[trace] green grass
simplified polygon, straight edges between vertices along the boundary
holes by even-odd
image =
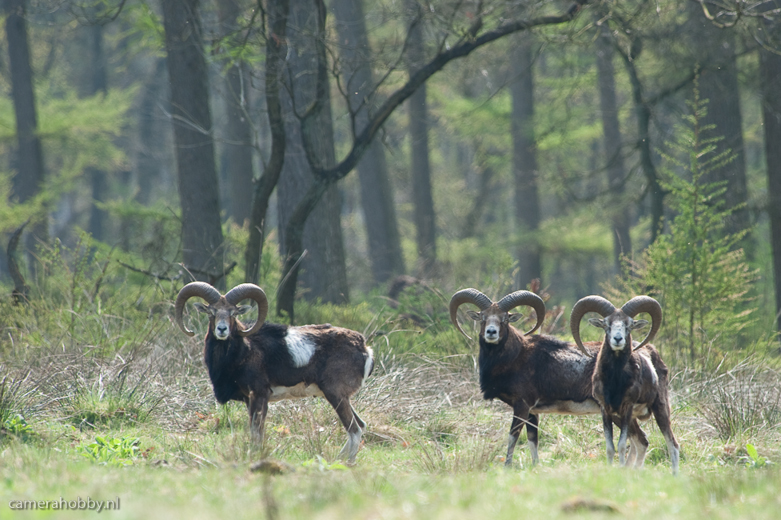
[[[781,470],[778,426],[748,429],[740,438],[723,439],[704,423],[698,411],[677,398],[673,425],[682,447],[681,475],[673,478],[662,437],[654,425],[645,423],[651,444],[645,468],[639,471],[606,466],[599,418],[542,416],[539,466],[531,467],[523,436],[512,469],[504,469],[505,439],[510,420],[510,409],[501,403],[480,401],[474,373],[458,362],[426,361],[412,357],[378,370],[358,396],[356,407],[370,426],[354,468],[332,463],[346,437],[331,408],[321,399],[273,404],[268,418],[266,441],[262,451],[250,445],[246,412],[243,405],[216,406],[209,398],[208,387],[191,397],[197,404],[182,404],[180,392],[164,397],[145,421],[106,421],[81,430],[62,417],[63,408],[53,405],[26,420],[35,435],[0,437],[0,518],[74,518],[74,511],[11,511],[11,500],[120,500],[120,510],[100,513],[115,518],[436,518],[514,518],[526,514],[551,518],[587,517],[676,518],[775,518],[781,502]],[[252,464],[267,457],[286,465],[281,475],[252,472]],[[194,374],[185,386],[204,385],[205,381]],[[144,375],[153,381],[165,377],[166,366],[157,373]]]
[[[302,322],[329,322],[364,332],[375,350],[376,369],[359,393],[354,406],[369,425],[356,466],[348,468],[334,460],[347,438],[332,409],[322,398],[272,404],[263,448],[251,445],[246,408],[241,404],[216,405],[202,359],[204,323],[194,312],[185,319],[199,334],[186,338],[171,322],[171,301],[178,284],[139,285],[105,264],[58,272],[66,262],[56,257],[28,306],[19,308],[0,300],[0,518],[84,518],[75,511],[12,511],[11,500],[120,500],[120,509],[100,513],[109,518],[169,519],[408,518],[432,519],[541,517],[545,518],[777,518],[781,499],[781,378],[770,357],[726,364],[715,374],[672,368],[673,428],[682,448],[680,477],[673,478],[663,438],[652,421],[645,425],[651,445],[642,471],[607,466],[599,417],[541,416],[540,465],[532,468],[523,435],[511,470],[503,469],[511,411],[504,403],[482,401],[477,380],[474,344],[467,343],[450,324],[446,309],[447,294],[428,286],[401,298],[395,309],[379,294],[351,306],[301,304],[298,314]],[[278,461],[284,471],[277,476],[251,470],[260,459]]]

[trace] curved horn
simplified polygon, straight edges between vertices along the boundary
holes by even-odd
[[[462,329],[457,319],[457,311],[460,306],[465,303],[471,303],[479,307],[481,311],[491,306],[493,302],[483,293],[473,288],[468,288],[456,292],[452,297],[449,306],[451,321],[459,331],[463,335],[470,340],[472,339]]]
[[[524,290],[520,290],[509,294],[502,298],[497,304],[500,309],[504,312],[508,312],[518,306],[522,305],[531,306],[536,312],[537,322],[533,329],[524,334],[529,335],[536,331],[542,324],[545,318],[546,312],[545,302],[536,294],[532,292]]]
[[[653,340],[660,327],[662,320],[662,308],[658,301],[651,297],[647,296],[636,296],[623,305],[621,310],[627,315],[632,318],[643,312],[648,313],[651,317],[651,328],[648,334],[639,345],[632,349],[636,350],[644,346]]]
[[[225,295],[226,301],[232,305],[236,305],[244,299],[250,299],[256,302],[258,309],[258,316],[254,325],[248,329],[243,331],[239,329],[238,332],[241,336],[247,336],[253,334],[259,330],[264,322],[268,312],[268,300],[264,292],[259,286],[249,283],[243,283],[233,288]]]
[[[570,318],[570,326],[574,341],[579,349],[585,354],[592,358],[592,354],[584,347],[579,334],[580,323],[584,315],[588,312],[595,312],[605,317],[613,313],[616,309],[614,305],[606,299],[600,296],[592,295],[580,299],[573,307]]]
[[[175,318],[176,322],[182,331],[190,337],[194,336],[194,332],[187,329],[183,322],[183,313],[187,300],[194,296],[204,299],[208,304],[212,305],[221,299],[221,294],[213,287],[209,284],[204,282],[191,282],[181,289],[177,297],[175,304]]]

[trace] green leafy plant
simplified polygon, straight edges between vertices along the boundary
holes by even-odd
[[[315,458],[305,461],[302,464],[303,467],[316,469],[321,472],[339,470],[344,470],[348,467],[343,463],[338,461],[330,463],[318,454]]]
[[[124,466],[133,464],[134,460],[141,455],[139,439],[127,436],[121,437],[97,436],[94,442],[86,445],[77,446],[77,452],[87,459],[106,465],[115,466]]]
[[[679,126],[675,141],[669,144],[672,153],[662,154],[665,160],[661,185],[668,192],[667,202],[677,216],[667,222],[670,231],[659,236],[638,261],[627,260],[633,276],[620,281],[617,287],[606,287],[610,300],[621,301],[637,294],[651,294],[659,300],[665,311],[665,326],[656,342],[673,351],[665,353],[667,359],[703,368],[717,366],[726,351],[736,349],[745,343],[742,333],[752,322],[756,307],[749,292],[758,273],[749,267],[744,252],[739,246],[748,231],[732,234],[725,233],[725,223],[735,209],[724,208],[725,182],[709,182],[709,175],[735,157],[729,151],[715,153],[718,138],[706,136],[713,126],[700,124],[707,113],[707,102],[700,99],[696,87],[694,98],[690,103],[691,114],[684,116],[684,124]]]
[[[31,438],[35,435],[33,428],[29,425],[21,414],[18,414],[5,420],[2,424],[2,434],[7,435],[11,435],[23,441],[25,441]]]
[[[746,467],[754,469],[761,468],[765,467],[772,464],[772,462],[764,457],[760,456],[755,446],[750,443],[746,443],[746,451],[747,455],[743,458],[745,463]]]

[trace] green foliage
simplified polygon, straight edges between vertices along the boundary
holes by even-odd
[[[139,439],[127,436],[120,437],[102,436],[96,436],[94,442],[84,445],[77,446],[76,451],[82,456],[100,464],[112,466],[125,466],[133,464],[135,460],[141,455]]]
[[[5,435],[9,435],[24,441],[31,439],[35,436],[35,430],[29,425],[21,414],[16,414],[16,415],[5,420],[0,425],[0,438]]]
[[[306,468],[313,468],[318,470],[320,472],[348,470],[347,466],[340,462],[329,462],[319,455],[314,458],[303,462],[301,465]]]
[[[730,235],[725,233],[725,223],[734,209],[724,209],[724,183],[707,182],[709,174],[735,157],[729,152],[714,153],[719,138],[706,136],[713,127],[700,125],[706,111],[706,101],[700,100],[697,89],[690,105],[692,112],[684,117],[684,124],[677,127],[676,140],[669,145],[674,154],[663,154],[666,164],[663,174],[662,187],[668,191],[667,201],[676,216],[668,223],[669,231],[661,235],[644,253],[638,262],[628,262],[634,276],[619,282],[619,288],[608,288],[611,299],[618,301],[629,295],[649,293],[656,297],[664,307],[666,324],[657,343],[667,350],[666,358],[689,363],[693,366],[712,367],[720,364],[726,352],[748,346],[742,333],[752,322],[755,309],[751,295],[752,285],[758,274],[747,265],[744,252],[738,246],[745,233]],[[692,177],[687,179],[673,168],[679,169]]]
[[[0,233],[9,233],[30,217],[38,217],[54,206],[59,199],[85,178],[83,174],[87,168],[95,168],[106,171],[115,171],[126,167],[127,158],[116,142],[127,125],[127,114],[136,92],[135,87],[123,90],[111,89],[105,95],[101,94],[86,98],[79,97],[74,89],[61,90],[46,84],[38,88],[38,131],[45,153],[47,175],[45,183],[35,196],[21,204],[11,200],[10,174],[0,171]],[[15,146],[15,120],[10,98],[0,96],[0,154],[10,152]]]
[[[745,463],[747,468],[754,469],[763,468],[768,466],[772,464],[772,462],[764,457],[760,456],[756,448],[753,444],[749,443],[745,446],[746,452]]]
[[[80,428],[93,428],[97,426],[116,426],[126,424],[137,424],[147,422],[163,397],[150,391],[148,386],[150,382],[143,374],[131,380],[128,376],[128,370],[121,370],[117,373],[101,373],[92,381],[81,375],[75,379],[67,396],[59,402],[64,414],[72,424]]]
[[[0,380],[0,440],[8,436],[14,437],[23,441],[31,439],[35,434],[34,430],[27,422],[24,416],[30,411],[32,406],[31,402],[35,388],[29,389],[27,377],[14,377],[6,372]],[[0,365],[0,373],[7,371],[8,367]]]

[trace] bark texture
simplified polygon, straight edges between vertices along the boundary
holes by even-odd
[[[518,251],[519,271],[516,283],[519,288],[524,288],[535,278],[542,279],[541,253],[537,237],[541,218],[540,213],[538,186],[538,171],[534,125],[533,45],[527,36],[517,39],[517,44],[513,51],[511,68],[512,80],[510,88],[512,100],[512,112],[511,131],[513,143],[513,163],[515,194],[516,233],[520,242]]]
[[[106,202],[108,183],[107,172],[91,166],[86,172],[91,184],[93,201],[91,206],[89,222],[89,231],[94,239],[102,241],[106,239],[105,232],[108,219],[108,212],[100,208],[98,203]],[[103,27],[98,24],[87,27],[90,55],[91,53],[91,76],[87,95],[94,96],[100,94],[105,95],[107,91],[107,82],[106,59],[103,41]]]
[[[768,188],[768,214],[770,222],[770,237],[773,255],[773,269],[776,304],[776,321],[777,329],[781,334],[781,88],[781,56],[766,50],[760,50],[760,59],[761,85]]]
[[[244,61],[232,61],[225,72],[224,99],[226,106],[227,123],[225,141],[222,152],[224,156],[223,163],[227,170],[229,201],[227,209],[230,216],[241,226],[250,217],[252,201],[253,163],[253,131],[249,113],[249,99],[248,95],[249,79],[249,69]],[[241,12],[239,0],[217,0],[217,7],[222,37],[228,46],[236,46],[242,43],[240,28],[237,22]]]
[[[335,165],[335,157],[330,96],[321,68],[325,66],[325,55],[318,38],[322,38],[325,20],[325,8],[313,10],[311,2],[303,0],[291,0],[287,31],[289,47],[286,78],[294,78],[291,87],[292,96],[283,94],[281,104],[285,124],[286,144],[284,164],[278,187],[280,242],[287,266],[299,261],[304,296],[309,300],[320,299],[325,302],[346,303],[349,298],[341,225],[341,198],[334,182],[324,187],[321,200],[315,202],[310,215],[299,207],[306,196],[307,190],[320,181],[313,176],[312,166],[329,167]],[[291,284],[281,289],[278,308],[292,315],[297,269],[284,284]],[[300,253],[296,244],[300,235],[303,248]],[[311,148],[309,157],[305,148],[305,138]],[[308,252],[302,259],[301,254],[304,250]]]
[[[385,283],[393,276],[403,273],[405,269],[397,220],[395,212],[393,192],[382,142],[375,138],[368,147],[363,157],[358,163],[358,172],[361,190],[361,200],[368,241],[368,248],[374,280],[377,284]],[[375,83],[372,72],[372,57],[361,0],[335,0],[333,6],[339,39],[340,56],[346,80],[345,87],[353,123],[353,138],[367,127],[374,105],[372,101]]]
[[[436,243],[436,220],[431,183],[431,172],[429,160],[428,119],[426,84],[422,83],[409,97],[408,107],[409,113],[409,128],[411,147],[412,200],[414,207],[414,221],[417,233],[416,237],[421,275],[425,277],[434,267],[437,258]],[[412,78],[422,68],[425,63],[420,6],[414,0],[408,0],[411,12],[416,13],[411,25],[409,39],[409,74]]]
[[[13,180],[13,193],[20,203],[26,202],[39,193],[43,186],[45,173],[41,143],[37,131],[37,118],[30,52],[26,21],[26,0],[4,0],[5,26],[7,39],[13,103],[15,112],[18,149],[18,171]],[[45,208],[39,216],[34,220],[31,231],[27,235],[25,241],[28,263],[31,269],[35,269],[34,252],[39,243],[48,243],[48,217]]]
[[[269,0],[267,6],[268,14],[266,48],[265,89],[266,102],[271,138],[271,154],[262,175],[254,185],[251,210],[248,242],[245,254],[245,282],[258,284],[259,280],[259,269],[264,240],[265,220],[271,195],[276,187],[283,167],[286,147],[286,134],[280,99],[284,66],[284,59],[287,54],[287,26],[290,6],[288,0]]]
[[[599,29],[600,33],[596,43],[596,57],[598,86],[599,90],[607,174],[610,192],[608,206],[611,210],[611,223],[613,234],[615,271],[622,272],[621,255],[630,255],[632,251],[631,245],[629,203],[624,194],[624,181],[626,174],[622,151],[622,145],[615,85],[615,72],[613,64],[614,51],[607,25],[603,24]]]
[[[715,154],[730,150],[734,159],[718,168],[705,177],[705,182],[726,182],[725,200],[727,209],[735,209],[726,222],[726,228],[729,233],[737,233],[750,228],[750,217],[747,205],[748,195],[743,136],[741,123],[742,119],[740,107],[735,35],[733,31],[718,28],[703,16],[698,4],[692,3],[690,7],[697,14],[691,18],[692,29],[691,34],[696,38],[694,62],[701,70],[699,85],[701,99],[708,100],[708,112],[701,124],[716,126],[710,132],[710,136],[724,138],[717,143]],[[750,256],[754,253],[750,240],[745,240],[742,245],[746,247],[746,252]]]
[[[216,171],[210,107],[207,69],[204,54],[198,0],[162,0],[168,73],[171,91],[171,107],[176,151],[178,188],[182,212],[182,239],[184,264],[196,279],[207,281],[224,289],[222,248],[223,240],[220,218],[218,179]]]

